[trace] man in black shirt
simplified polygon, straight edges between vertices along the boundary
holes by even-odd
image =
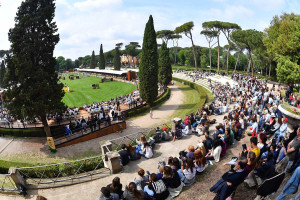
[[[126,145],[124,144],[121,145],[122,150],[120,151],[119,152],[120,157],[120,161],[123,166],[127,165],[129,162],[129,154],[127,150],[126,149]]]

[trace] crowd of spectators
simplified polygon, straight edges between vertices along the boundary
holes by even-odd
[[[230,166],[230,170],[222,175],[219,181],[211,187],[210,191],[215,193],[215,199],[225,199],[234,194],[238,186],[244,182],[248,187],[261,186],[265,182],[270,182],[274,186],[262,192],[267,195],[276,192],[282,182],[277,180],[283,172],[294,173],[277,199],[283,199],[286,195],[294,193],[299,185],[300,143],[300,128],[298,124],[294,124],[293,129],[289,130],[287,126],[288,119],[284,118],[277,106],[284,102],[279,91],[275,91],[275,87],[268,88],[266,80],[257,80],[250,77],[233,73],[232,78],[235,82],[232,86],[228,83],[223,85],[219,83],[212,88],[215,99],[212,103],[204,106],[196,113],[188,115],[182,120],[178,119],[174,120],[172,131],[168,132],[165,127],[160,132],[160,137],[155,134],[154,138],[163,138],[163,132],[172,140],[181,139],[184,135],[195,134],[204,138],[195,146],[190,145],[187,152],[181,150],[178,157],[170,157],[166,163],[159,163],[159,169],[157,173],[145,173],[144,169],[139,169],[138,175],[125,189],[124,193],[118,198],[131,199],[170,199],[178,195],[181,191],[183,186],[191,186],[195,181],[197,175],[202,173],[206,168],[221,161],[229,148],[243,138],[246,144],[241,144],[240,154],[234,156],[230,161],[224,163],[224,166]],[[145,137],[140,139],[134,151],[137,157],[142,156],[150,159],[153,155],[153,149],[150,157],[145,156],[144,150],[148,143]],[[299,106],[299,99],[295,93],[288,93],[285,95],[293,98],[286,99],[290,105]],[[211,120],[211,115],[219,115],[224,114],[223,121],[216,124],[216,120]],[[124,156],[130,160],[129,148],[124,145],[122,149],[128,153]],[[125,190],[127,196],[129,185],[132,189],[130,198],[124,196]],[[121,164],[125,158],[121,156]],[[133,196],[133,191],[137,191]]]

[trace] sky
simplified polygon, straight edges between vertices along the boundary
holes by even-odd
[[[280,15],[285,12],[290,13],[300,14],[300,0],[184,0],[83,0],[56,0],[55,22],[57,23],[60,40],[55,49],[54,55],[73,59],[73,60],[81,56],[91,55],[93,49],[98,55],[101,42],[105,52],[114,48],[116,43],[122,42],[125,45],[132,41],[142,43],[145,26],[150,14],[154,19],[154,26],[156,31],[166,29],[173,30],[178,26],[186,22],[193,21],[195,26],[192,31],[195,45],[204,46],[208,46],[204,36],[200,34],[203,22],[216,20],[237,23],[243,29],[254,29],[262,31],[269,26],[270,22],[275,15]],[[22,0],[0,0],[0,50],[6,50],[10,48],[10,43],[8,40],[8,33],[9,29],[14,27],[14,19],[18,8],[21,4]],[[189,39],[184,36],[179,42],[179,46],[184,47],[188,47],[192,45]],[[225,37],[221,36],[221,45],[227,44]],[[169,42],[168,46],[173,46],[172,42]],[[161,44],[161,39],[157,41]]]

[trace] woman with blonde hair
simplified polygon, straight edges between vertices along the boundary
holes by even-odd
[[[136,153],[142,155],[144,155],[143,150],[144,152],[144,147],[145,143],[147,143],[146,137],[143,135],[141,136],[139,141],[136,139],[137,144],[136,149]]]
[[[194,152],[195,159],[194,162],[196,170],[196,175],[199,175],[205,170],[206,166],[206,159],[201,150],[198,150]]]

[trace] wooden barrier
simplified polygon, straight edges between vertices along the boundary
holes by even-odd
[[[114,124],[108,127],[106,127],[98,131],[84,135],[81,136],[65,142],[60,144],[56,145],[56,148],[60,148],[63,147],[68,146],[79,143],[94,139],[100,137],[114,133],[120,131],[120,125],[121,125],[123,130],[126,129],[126,123],[125,121],[123,122],[119,122],[121,123]]]

